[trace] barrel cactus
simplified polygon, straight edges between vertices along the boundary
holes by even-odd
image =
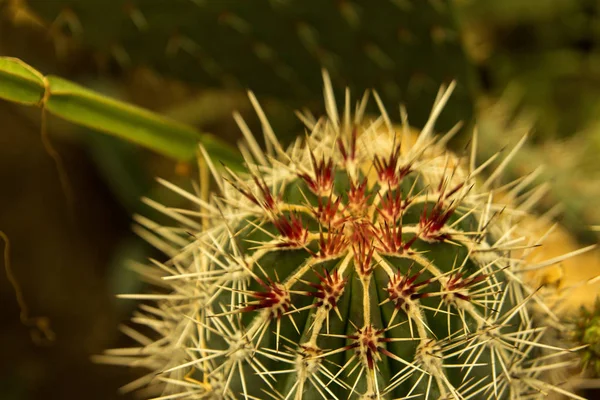
[[[517,223],[532,202],[532,195],[523,202],[514,199],[527,186],[527,177],[499,189],[495,183],[511,154],[485,180],[479,176],[494,160],[476,166],[475,151],[466,152],[470,161],[449,152],[444,145],[459,127],[442,136],[433,134],[433,126],[451,93],[453,84],[438,93],[429,120],[417,136],[409,127],[406,114],[401,108],[402,128],[393,125],[378,95],[374,94],[381,115],[371,118],[366,113],[366,94],[352,109],[349,91],[339,114],[330,81],[324,74],[327,117],[301,116],[308,133],[284,150],[254,96],[249,94],[262,124],[267,149],[263,151],[240,116],[235,116],[246,141],[240,147],[248,169],[243,173],[231,171],[203,151],[201,160],[212,173],[217,194],[209,196],[205,179],[195,193],[160,180],[169,189],[188,199],[195,209],[174,209],[146,200],[152,206],[174,220],[177,226],[159,224],[143,217],[136,217],[138,232],[170,256],[169,261],[139,267],[144,276],[158,283],[157,292],[122,296],[146,301],[132,320],[152,330],[125,328],[127,334],[140,343],[139,347],[109,350],[98,361],[150,368],[151,372],[124,389],[144,388],[147,397],[166,399],[383,399],[404,398],[439,399],[533,399],[552,391],[579,398],[563,389],[552,372],[573,361],[564,357],[571,352],[544,342],[545,322],[558,323],[544,302],[542,291],[528,285],[524,274],[543,266],[526,263],[528,248],[539,246],[542,240],[527,238]]]

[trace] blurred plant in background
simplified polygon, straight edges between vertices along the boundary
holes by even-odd
[[[600,223],[600,212],[596,206],[600,193],[600,127],[597,116],[600,109],[600,6],[591,0],[556,0],[534,3],[512,0],[493,2],[481,0],[431,1],[387,0],[376,4],[368,0],[308,1],[280,0],[263,1],[157,0],[0,0],[0,55],[18,57],[45,74],[56,74],[106,94],[156,111],[204,132],[220,132],[220,137],[232,143],[239,137],[230,113],[237,108],[253,129],[261,123],[251,116],[244,92],[248,87],[267,99],[263,105],[276,131],[287,133],[281,140],[290,142],[302,129],[288,111],[302,106],[318,110],[321,96],[320,69],[327,67],[337,88],[351,87],[356,94],[367,88],[376,88],[388,104],[407,103],[412,125],[422,126],[440,84],[456,78],[459,84],[449,108],[441,115],[441,130],[457,120],[478,121],[483,150],[516,143],[529,127],[534,128],[530,141],[520,153],[513,178],[547,164],[538,179],[549,184],[542,203],[547,210],[561,202],[561,220],[578,239],[589,244],[599,239],[587,226]],[[111,398],[116,388],[132,379],[123,372],[89,365],[87,356],[118,344],[115,322],[126,317],[131,309],[113,303],[112,294],[131,290],[139,283],[125,266],[126,259],[142,260],[153,251],[129,233],[129,215],[143,208],[138,199],[145,194],[169,202],[152,182],[156,175],[185,182],[196,172],[193,163],[178,163],[109,136],[97,134],[50,117],[47,127],[66,173],[67,186],[61,187],[57,166],[40,139],[40,109],[0,103],[3,128],[0,138],[0,177],[2,184],[0,229],[6,230],[13,243],[13,265],[32,309],[49,315],[56,326],[57,343],[48,349],[33,348],[19,323],[12,288],[1,279],[1,297],[9,313],[2,321],[8,342],[6,367],[0,367],[0,397],[12,399],[38,398],[53,386],[50,398]],[[460,152],[469,137],[458,137],[452,145]],[[597,253],[586,267],[590,277]],[[113,373],[115,383],[102,384]]]
[[[565,204],[564,223],[582,239],[595,240],[584,222],[593,223],[600,218],[596,200],[600,194],[600,164],[596,156],[600,148],[600,128],[597,117],[600,109],[600,6],[593,0],[553,0],[536,3],[513,1],[498,2],[472,1],[461,1],[460,12],[466,50],[480,78],[482,92],[479,97],[480,113],[492,129],[482,129],[489,143],[502,144],[512,132],[512,141],[524,132],[522,124],[529,125],[533,130],[530,148],[522,153],[520,165],[527,170],[542,165],[547,167],[541,178],[552,183],[545,205],[548,209],[558,202]],[[504,129],[520,118],[521,130]]]

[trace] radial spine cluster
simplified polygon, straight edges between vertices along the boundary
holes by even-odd
[[[317,119],[307,114],[298,114],[307,127],[307,136],[297,139],[287,150],[282,147],[253,94],[249,94],[262,124],[267,150],[263,151],[240,116],[234,115],[246,141],[241,147],[248,171],[241,173],[218,167],[204,151],[203,159],[213,176],[218,193],[206,197],[199,188],[195,194],[161,180],[165,186],[191,202],[195,209],[172,209],[147,199],[147,203],[173,219],[177,226],[163,226],[138,216],[137,232],[171,257],[165,264],[157,261],[137,269],[159,286],[154,294],[122,295],[146,301],[132,321],[151,328],[152,334],[127,328],[124,332],[140,343],[139,347],[109,350],[101,361],[149,368],[152,372],[124,389],[145,389],[148,398],[173,399],[537,399],[554,390],[577,399],[552,381],[550,372],[573,363],[563,357],[571,352],[545,343],[542,322],[555,320],[540,291],[527,285],[524,274],[539,267],[525,262],[529,250],[542,242],[528,237],[517,223],[532,205],[527,177],[500,187],[496,182],[513,151],[485,179],[480,175],[496,161],[497,156],[477,166],[475,135],[468,156],[459,157],[446,150],[446,143],[460,128],[459,124],[445,135],[433,135],[433,126],[454,86],[440,89],[427,124],[417,135],[409,127],[406,114],[401,107],[402,127],[394,126],[375,92],[379,115],[370,119],[366,114],[367,94],[351,109],[350,93],[346,92],[344,110],[338,113],[328,76],[324,73],[327,116]]]

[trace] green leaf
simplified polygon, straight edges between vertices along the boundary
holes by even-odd
[[[68,121],[133,142],[175,159],[188,161],[195,157],[198,143],[202,144],[213,158],[236,170],[241,164],[241,159],[238,152],[228,144],[209,134],[199,132],[192,127],[174,121],[145,109],[113,99],[56,76],[44,76],[32,67],[15,58],[0,57],[0,98],[27,105],[41,106],[50,113]]]
[[[45,90],[44,77],[37,71],[17,58],[0,57],[0,98],[19,103],[29,105],[36,105],[42,102]]]
[[[50,94],[45,104],[45,108],[53,114],[71,122],[118,136],[178,159],[192,159],[196,152],[196,145],[201,138],[200,134],[192,128],[169,120],[144,109],[119,101],[105,97],[83,87],[56,76],[49,76]]]

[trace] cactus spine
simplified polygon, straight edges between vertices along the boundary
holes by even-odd
[[[172,258],[166,263],[155,262],[141,271],[161,285],[157,293],[124,296],[156,302],[143,305],[134,320],[157,332],[157,340],[127,328],[126,332],[141,344],[137,348],[109,350],[99,361],[149,367],[152,372],[126,388],[147,387],[148,395],[168,399],[381,399],[404,398],[443,399],[532,399],[554,390],[577,399],[541,374],[573,362],[562,357],[570,351],[543,343],[545,327],[534,325],[533,304],[538,305],[535,321],[553,319],[541,293],[523,282],[523,273],[541,267],[524,261],[530,247],[540,245],[540,239],[526,240],[517,223],[532,202],[511,206],[497,198],[514,198],[526,186],[527,178],[496,190],[493,186],[510,156],[485,181],[478,177],[491,161],[475,166],[476,136],[470,162],[449,153],[444,145],[460,126],[441,137],[433,135],[433,126],[451,93],[453,85],[439,92],[427,124],[416,137],[411,134],[405,112],[401,112],[404,125],[397,131],[375,93],[381,116],[372,119],[365,116],[366,94],[351,113],[349,91],[339,115],[329,78],[324,74],[327,117],[300,116],[310,132],[284,151],[253,94],[249,94],[261,121],[267,145],[264,153],[241,118],[235,116],[247,142],[240,147],[247,164],[247,174],[221,173],[205,152],[203,156],[220,192],[213,197],[191,193],[162,180],[165,186],[193,202],[195,210],[171,209],[148,200],[150,204],[177,222],[177,227],[163,226],[137,216],[138,231]]]

